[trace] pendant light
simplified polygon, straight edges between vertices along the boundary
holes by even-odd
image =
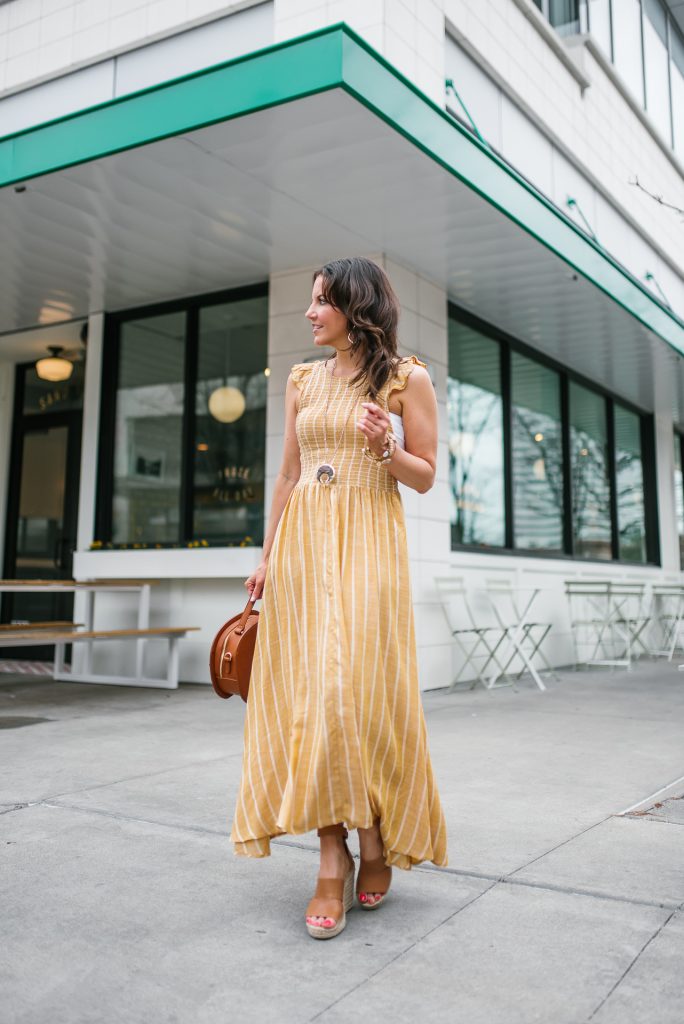
[[[242,416],[246,407],[245,395],[238,389],[231,386],[223,386],[215,389],[208,398],[208,409],[213,418],[222,423],[233,423]]]
[[[52,355],[40,359],[35,363],[35,368],[37,375],[40,379],[52,382],[61,382],[67,380],[71,377],[73,370],[73,363],[59,354],[64,351],[63,346],[48,346],[48,350]]]

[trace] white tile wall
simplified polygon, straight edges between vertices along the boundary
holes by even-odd
[[[654,194],[674,197],[682,194],[684,176],[656,141],[593,54],[584,47],[581,62],[592,84],[582,93],[576,79],[512,0],[444,0],[443,11],[460,39],[461,47],[447,40],[446,67],[483,135],[496,146],[499,139],[503,154],[561,206],[569,193],[578,199],[589,221],[594,210],[594,229],[601,242],[642,281],[648,265],[659,266],[669,283],[668,297],[679,314],[684,316],[684,271],[682,267],[681,225],[675,217],[628,183],[636,175]],[[575,164],[561,153],[574,154]],[[521,110],[540,122],[536,126]],[[513,94],[508,100],[502,97],[507,90]],[[549,149],[552,153],[552,165],[549,169]],[[497,92],[503,109],[497,107]]]
[[[0,77],[14,74],[9,66],[17,63],[16,74],[31,63],[33,77],[59,72],[67,65],[74,66],[86,62],[87,66],[59,75],[32,87],[19,90],[0,98],[0,135],[5,135],[127,93],[219,63],[272,43],[272,6],[265,2],[141,46],[140,40],[154,38],[145,4],[108,18],[103,16],[99,4],[88,4],[88,17],[80,17],[77,7],[74,18],[75,31],[64,37],[29,50],[3,63],[0,55]],[[43,22],[38,21],[13,32],[30,30],[34,36]],[[106,52],[122,51],[108,60],[96,59]]]
[[[15,0],[0,10],[0,91],[16,90],[58,73],[63,74],[82,62],[95,60],[163,35],[173,34],[196,25],[203,19],[214,19],[259,4],[259,0],[235,0],[231,3],[224,0]],[[245,46],[237,52],[245,52],[253,47]],[[165,78],[175,76],[167,72]]]

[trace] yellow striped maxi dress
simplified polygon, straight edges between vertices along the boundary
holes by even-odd
[[[262,857],[270,855],[270,839],[281,834],[300,834],[341,821],[350,829],[367,828],[379,817],[386,863],[406,870],[425,860],[441,866],[448,864],[446,824],[431,764],[419,687],[404,510],[396,477],[361,453],[366,438],[357,427],[366,390],[345,377],[333,377],[322,360],[294,365],[290,374],[300,391],[296,428],[301,458],[301,474],[284,507],[272,545],[264,585],[245,719],[242,770],[231,834],[235,855]],[[404,389],[414,365],[427,365],[413,355],[402,361],[378,394],[377,403],[387,410],[389,391]],[[328,485],[317,481],[316,468],[330,460],[337,475]],[[330,395],[326,447],[324,443],[324,419],[327,388]]]

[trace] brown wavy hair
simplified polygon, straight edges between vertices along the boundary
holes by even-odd
[[[397,329],[399,314],[398,300],[385,271],[373,261],[362,257],[336,259],[326,264],[312,274],[314,284],[318,276],[322,278],[322,294],[331,305],[347,317],[349,337],[354,340],[354,353],[361,355],[362,367],[352,380],[353,387],[364,383],[372,400],[376,399],[382,387],[395,373],[401,359],[397,351]]]

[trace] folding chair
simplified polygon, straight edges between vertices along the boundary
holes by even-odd
[[[653,639],[650,645],[650,653],[655,656],[667,656],[668,662],[672,660],[676,648],[684,646],[680,641],[680,633],[684,616],[684,586],[677,584],[654,584],[651,591],[651,634]]]
[[[479,682],[487,689],[510,685],[510,682],[491,685],[486,676],[487,669],[493,662],[500,670],[499,651],[507,633],[497,624],[479,624],[473,612],[467,589],[462,577],[451,576],[447,577],[434,577],[441,604],[450,632],[463,659],[461,666],[448,688],[448,692],[452,691],[469,669],[475,674],[470,687],[471,691]],[[483,659],[484,663],[478,669],[476,661]]]
[[[546,688],[534,663],[534,658],[539,658],[543,663],[545,669],[555,680],[557,677],[542,649],[542,645],[552,627],[552,622],[533,621],[528,617],[541,588],[532,586],[515,586],[509,580],[491,579],[485,582],[485,591],[501,628],[505,630],[508,643],[508,655],[500,674],[505,674],[516,657],[520,658],[522,665],[517,674],[518,679],[528,670],[539,689],[545,690]],[[494,683],[496,675],[489,681]]]

